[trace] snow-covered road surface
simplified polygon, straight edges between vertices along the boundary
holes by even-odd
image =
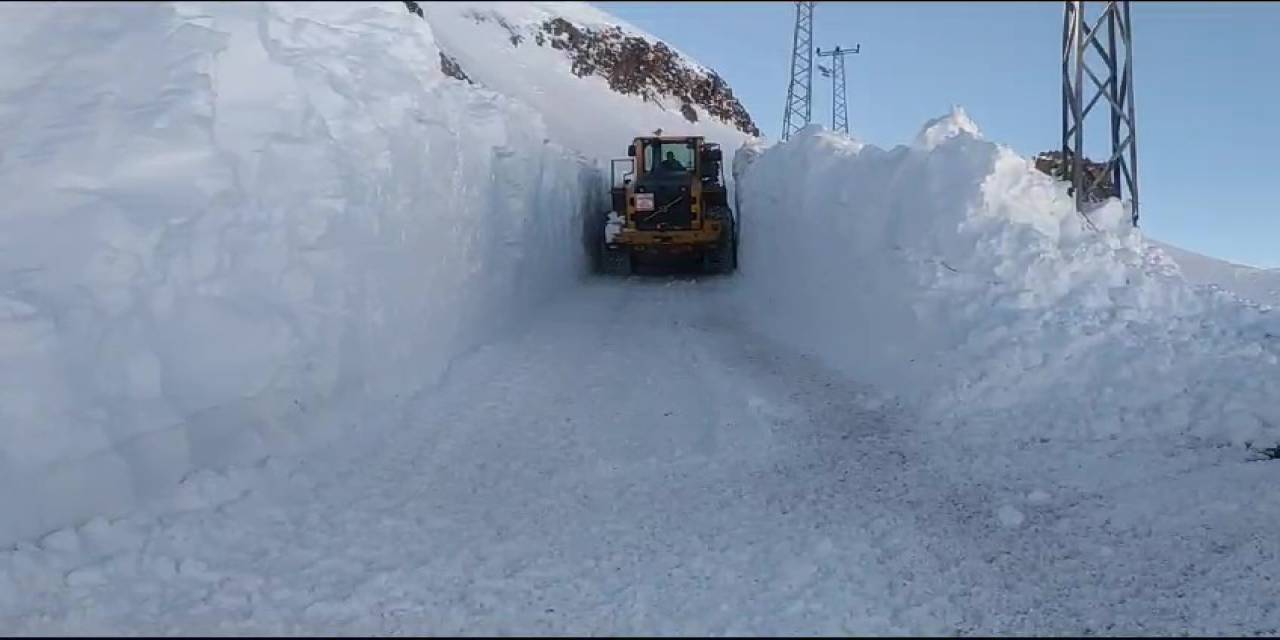
[[[1232,524],[1228,538],[1204,535],[1193,518],[1167,526],[1130,508],[1107,514],[1126,498],[1060,486],[1054,468],[957,476],[950,452],[913,424],[908,410],[745,328],[724,292],[731,282],[634,278],[624,281],[594,280],[520,320],[517,329],[455,361],[441,386],[424,392],[400,427],[358,432],[302,458],[271,458],[258,467],[201,475],[188,483],[186,510],[92,522],[0,556],[0,628],[7,634],[219,633],[466,634],[667,634],[1277,633],[1276,537],[1267,535],[1277,507],[1257,504],[1276,475],[1264,465],[1210,466],[1214,474],[1235,473],[1261,492],[1232,498],[1253,506],[1233,509],[1212,491],[1232,484],[1197,481],[1195,461],[1171,465],[1163,487],[1140,486],[1126,493],[1156,514],[1168,513],[1170,489],[1196,487],[1198,504],[1218,505]]]

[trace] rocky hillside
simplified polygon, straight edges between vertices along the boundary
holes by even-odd
[[[624,94],[640,96],[647,101],[661,102],[663,95],[675,96],[680,102],[680,112],[691,122],[697,122],[697,115],[692,105],[701,106],[709,113],[733,125],[743,132],[758,136],[760,132],[747,112],[721,77],[717,73],[691,68],[663,42],[651,43],[644,38],[626,33],[618,26],[604,29],[581,28],[563,18],[552,18],[543,23],[533,39],[540,46],[547,45],[566,52],[573,62],[573,72],[579,76],[597,75],[605,78],[614,90]]]
[[[455,3],[449,8],[428,6],[424,15],[423,6],[412,0],[404,0],[408,11],[432,21],[432,11],[451,13],[474,25],[494,26],[494,39],[515,52],[531,48],[558,52],[569,64],[572,75],[581,78],[599,77],[616,94],[633,97],[667,111],[678,112],[688,123],[699,123],[701,114],[720,121],[747,135],[758,136],[760,131],[724,79],[714,72],[694,63],[664,42],[633,28],[603,21],[588,5],[568,11],[567,3],[473,3]],[[457,56],[442,53],[441,67],[448,75],[485,84],[458,62]],[[512,4],[528,4],[529,10],[512,10]]]
[[[1112,196],[1113,190],[1111,175],[1106,164],[1083,158],[1083,171],[1089,176],[1090,180],[1096,181],[1086,198],[1092,202],[1103,202]],[[1066,164],[1063,159],[1063,153],[1059,150],[1041,152],[1035,159],[1035,167],[1040,171],[1055,178],[1064,179],[1068,172]]]

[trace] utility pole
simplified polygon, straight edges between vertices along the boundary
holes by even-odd
[[[849,131],[847,115],[846,80],[844,57],[851,54],[858,54],[860,50],[860,44],[856,44],[853,49],[843,49],[838,46],[834,49],[824,53],[819,47],[816,54],[821,57],[831,57],[833,61],[831,70],[819,66],[818,68],[826,77],[831,77],[833,82],[832,101],[832,127],[834,131],[838,131],[848,135]]]
[[[1101,1],[1067,0],[1065,4],[1062,58],[1062,163],[1066,179],[1071,182],[1077,210],[1084,214],[1095,194],[1120,198],[1126,190],[1130,200],[1132,225],[1137,226],[1139,217],[1136,132],[1132,61],[1132,34],[1128,0],[1111,0]],[[1098,172],[1085,165],[1084,130],[1087,117],[1103,97],[1110,105],[1110,154]],[[1101,5],[1100,15],[1085,19],[1085,5]],[[1090,53],[1094,53],[1103,74],[1100,78],[1088,59]],[[1086,93],[1092,94],[1086,102]]]
[[[787,140],[793,132],[798,131],[809,124],[811,117],[811,97],[813,58],[812,38],[814,1],[797,1],[790,75],[782,134],[782,140]]]

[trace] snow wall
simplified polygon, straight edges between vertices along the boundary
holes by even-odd
[[[35,535],[89,516],[117,512],[176,485],[192,469],[244,461],[381,419],[366,407],[393,415],[399,402],[439,378],[453,355],[584,272],[583,212],[602,208],[603,178],[578,155],[549,143],[539,115],[496,94],[443,76],[430,26],[398,3],[230,3],[0,4],[0,172],[0,483],[0,543]]]
[[[1035,170],[1031,161],[983,139],[976,125],[959,109],[926,124],[912,145],[885,150],[813,127],[772,148],[749,142],[735,156],[742,221],[740,280],[734,285],[761,328],[924,408],[923,420],[1004,441],[1115,439],[1156,435],[1183,445],[1251,442],[1269,447],[1280,440],[1280,315],[1216,289],[1188,285],[1173,262],[1129,225],[1122,204],[1114,200],[1091,214],[1093,229],[1074,210],[1065,185]]]

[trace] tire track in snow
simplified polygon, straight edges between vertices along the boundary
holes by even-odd
[[[528,326],[457,361],[438,391],[422,398],[414,420],[397,429],[355,436],[286,467],[237,503],[141,523],[147,544],[117,554],[102,584],[53,585],[4,609],[15,613],[12,628],[51,631],[97,630],[291,633],[335,629],[358,633],[617,633],[849,632],[902,630],[884,609],[881,581],[862,579],[870,546],[846,544],[844,532],[799,521],[785,502],[796,498],[788,465],[785,426],[760,408],[789,402],[753,381],[751,367],[724,368],[726,343],[704,324],[707,284],[636,279],[623,283],[589,281],[580,292],[524,320]],[[140,570],[159,558],[175,558],[173,566],[204,567],[202,573]],[[862,611],[839,603],[866,601]]]
[[[299,460],[270,460],[247,495],[154,520],[141,516],[99,527],[120,527],[122,541],[94,557],[87,549],[95,536],[82,528],[44,546],[17,551],[0,564],[21,588],[0,591],[0,624],[16,633],[230,633],[684,635],[946,634],[1085,631],[1082,612],[1121,622],[1143,609],[1080,597],[1087,586],[1045,573],[1083,544],[1053,526],[1054,510],[1028,514],[1035,538],[999,528],[989,506],[1003,488],[953,474],[937,444],[912,424],[910,412],[816,362],[747,330],[723,294],[728,281],[592,280],[460,359],[434,392],[421,396],[404,425],[374,433],[359,433]],[[1151,627],[1171,628],[1166,616]]]

